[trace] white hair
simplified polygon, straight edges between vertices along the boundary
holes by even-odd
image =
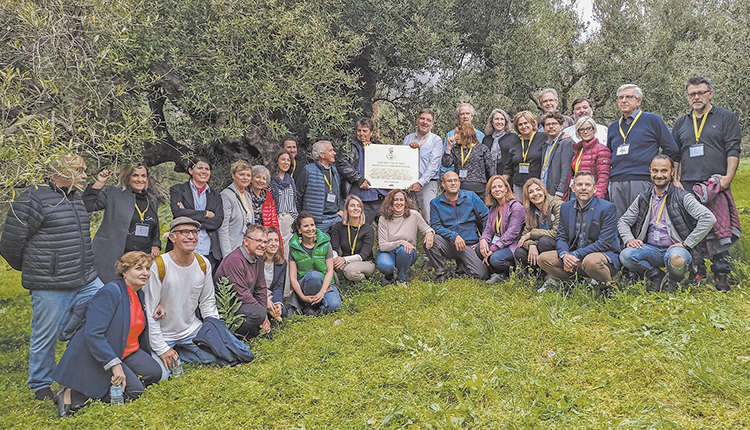
[[[625,84],[620,87],[619,87],[617,91],[617,95],[619,96],[619,94],[622,90],[629,89],[633,88],[635,97],[640,100],[644,97],[642,91],[637,85],[633,84]]]
[[[545,88],[540,94],[540,102],[543,95],[547,93],[552,93],[554,96],[556,102],[558,99],[558,94],[556,90],[552,88]]]
[[[325,152],[327,145],[332,145],[330,141],[322,140],[315,142],[312,147],[312,155],[314,159],[318,159],[323,152]]]

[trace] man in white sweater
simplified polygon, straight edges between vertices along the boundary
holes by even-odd
[[[166,369],[170,370],[178,364],[178,356],[182,361],[209,364],[217,361],[214,355],[199,348],[192,341],[203,324],[194,311],[198,308],[202,316],[219,318],[218,310],[216,305],[210,264],[201,256],[194,252],[197,242],[200,223],[187,217],[179,217],[171,221],[169,239],[174,243],[174,249],[160,257],[161,261],[155,260],[151,268],[151,277],[144,289],[151,348],[161,359]]]

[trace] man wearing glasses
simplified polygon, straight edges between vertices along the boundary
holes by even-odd
[[[741,129],[737,117],[733,112],[712,105],[713,89],[711,79],[704,77],[693,77],[686,82],[686,98],[693,111],[675,120],[672,134],[682,154],[682,160],[679,180],[686,191],[695,193],[694,186],[705,182],[716,191],[710,194],[726,200],[725,210],[727,206],[735,207],[730,188],[738,167],[741,141]],[[712,260],[712,270],[715,276],[715,287],[722,292],[730,289],[726,278],[732,267],[728,258],[731,245],[739,236],[739,225],[734,232],[732,222],[727,223],[716,209],[712,209],[717,219],[717,223],[726,234],[713,241],[710,235],[707,240],[712,246],[709,254]],[[699,257],[697,272],[690,275],[694,279],[698,277],[705,278],[706,270],[703,259]],[[711,208],[714,199],[700,200]]]
[[[202,326],[202,321],[195,315],[198,308],[203,318],[212,317],[219,319],[219,315],[215,300],[210,264],[205,258],[194,252],[198,241],[199,222],[187,217],[177,217],[170,223],[169,240],[173,242],[175,248],[161,256],[161,261],[155,260],[151,268],[151,277],[144,288],[146,313],[152,350],[159,356],[166,369],[170,370],[178,364],[178,358],[185,362],[196,362],[202,364],[210,364],[217,360],[214,355],[199,348],[193,341]],[[165,311],[165,316],[156,311],[157,305]]]
[[[215,277],[216,281],[225,278],[233,284],[233,288],[242,304],[237,313],[244,315],[245,320],[237,330],[237,333],[250,338],[255,337],[270,330],[270,323],[267,317],[267,309],[275,307],[273,303],[269,301],[266,282],[264,273],[265,267],[263,258],[268,240],[268,234],[263,226],[255,224],[249,224],[243,238],[243,244],[225,257],[220,264]]]
[[[643,96],[642,91],[638,86],[631,84],[624,84],[617,90],[617,103],[622,116],[611,124],[608,129],[607,144],[612,153],[611,162],[609,191],[611,200],[615,205],[618,217],[624,213],[637,196],[649,188],[651,184],[649,169],[651,160],[658,154],[660,149],[675,162],[675,169],[679,169],[680,153],[672,135],[661,117],[653,113],[643,112],[640,108]]]

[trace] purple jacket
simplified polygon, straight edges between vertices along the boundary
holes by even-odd
[[[709,254],[714,255],[727,249],[740,237],[741,229],[737,209],[730,189],[721,192],[721,183],[715,177],[706,182],[695,184],[693,190],[699,202],[706,206],[713,214],[716,218],[716,222],[712,230],[706,238],[706,243],[708,248]]]
[[[505,204],[503,210],[500,228],[500,235],[496,231],[496,223],[498,210],[496,206],[490,210],[487,222],[480,240],[484,238],[490,245],[490,251],[495,251],[504,248],[509,248],[513,253],[516,249],[526,214],[522,203],[518,199],[513,199]]]

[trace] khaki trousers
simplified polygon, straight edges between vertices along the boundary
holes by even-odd
[[[612,276],[616,271],[615,266],[611,263],[605,254],[601,253],[592,253],[583,258],[576,266],[572,272],[566,271],[562,260],[558,256],[557,250],[555,250],[541,253],[539,257],[539,266],[551,277],[562,280],[569,280],[576,273],[580,276],[588,277],[600,282],[613,282]]]

